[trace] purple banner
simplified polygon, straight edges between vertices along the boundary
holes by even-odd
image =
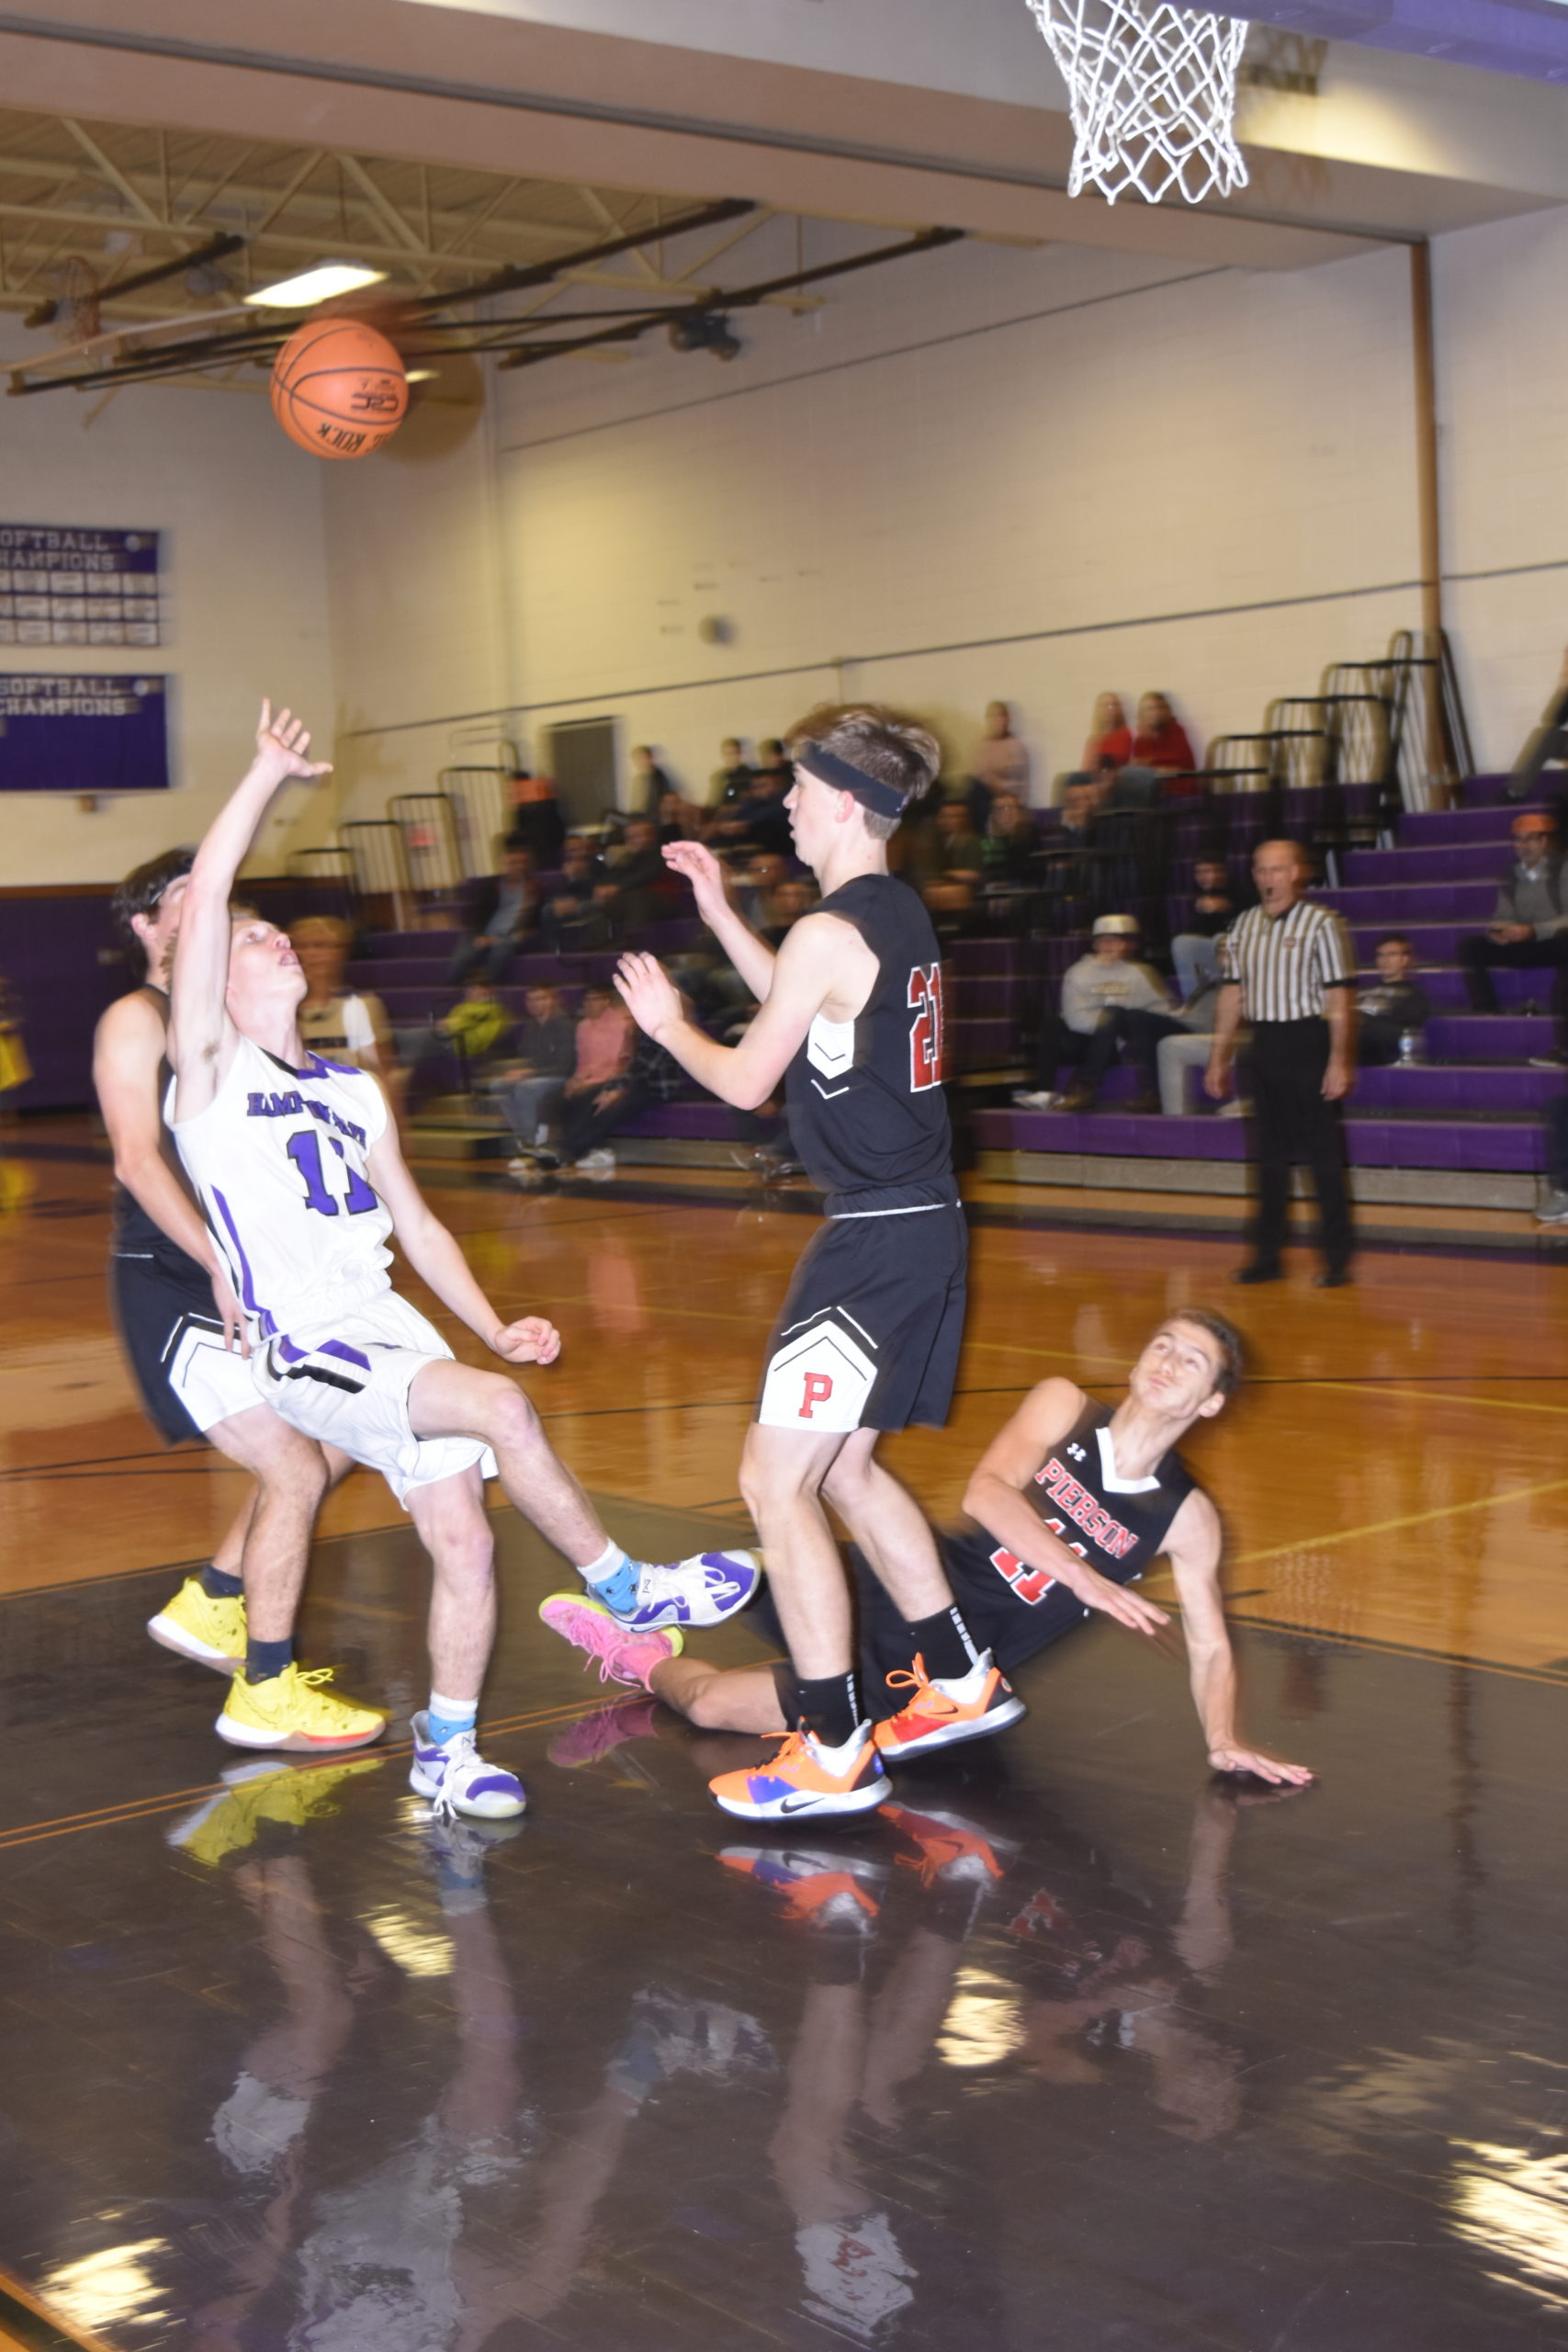
[[[168,789],[165,677],[130,674],[0,673],[0,791],[66,792],[80,795]]]

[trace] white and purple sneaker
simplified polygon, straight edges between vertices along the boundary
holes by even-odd
[[[412,1718],[414,1755],[410,1775],[411,1785],[417,1793],[430,1800],[437,1818],[450,1819],[458,1815],[491,1820],[511,1818],[525,1810],[525,1793],[516,1775],[489,1764],[478,1754],[473,1732],[459,1732],[443,1745],[430,1737],[428,1714],[422,1711]]]
[[[670,1628],[712,1627],[722,1623],[751,1602],[761,1578],[761,1563],[749,1551],[714,1551],[666,1565],[637,1563],[637,1600],[629,1611],[610,1611],[620,1624],[634,1633],[646,1633]],[[602,1590],[593,1596],[608,1606]]]

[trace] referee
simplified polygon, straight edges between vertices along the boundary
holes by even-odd
[[[1244,1284],[1280,1279],[1291,1167],[1304,1161],[1312,1170],[1319,1209],[1325,1269],[1315,1279],[1318,1288],[1348,1284],[1354,1236],[1346,1178],[1340,1103],[1353,1087],[1355,1069],[1355,975],[1347,933],[1337,915],[1306,899],[1307,858],[1295,842],[1277,840],[1258,844],[1252,865],[1259,904],[1239,917],[1221,942],[1221,990],[1205,1090],[1217,1101],[1227,1095],[1236,1033],[1244,1012],[1253,1026],[1250,1063],[1257,1190],[1251,1260],[1234,1278]]]

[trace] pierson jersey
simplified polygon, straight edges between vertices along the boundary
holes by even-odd
[[[871,875],[858,876],[823,899],[818,910],[852,923],[878,960],[879,971],[864,1007],[852,1022],[832,1023],[818,1014],[785,1075],[790,1136],[812,1181],[824,1192],[829,1216],[865,1216],[957,1203],[950,1125],[942,1088],[942,1009],[939,947],[929,915],[918,894],[896,876]]]
[[[367,1156],[386,1127],[389,1112],[373,1077],[310,1052],[299,1070],[243,1036],[229,1069],[206,1110],[176,1122],[172,1080],[164,1115],[256,1339],[310,1329],[389,1290],[390,1215],[368,1180]]]
[[[1055,1447],[1022,1493],[1048,1530],[1108,1579],[1124,1585],[1141,1578],[1160,1552],[1178,1512],[1197,1483],[1175,1450],[1165,1455],[1146,1479],[1126,1480],[1117,1473],[1110,1428],[1113,1408],[1089,1398],[1073,1428]],[[944,1551],[956,1598],[978,1645],[990,1647],[1003,1669],[1017,1665],[1091,1613],[1062,1580],[1026,1565],[986,1530],[976,1527],[944,1537]]]

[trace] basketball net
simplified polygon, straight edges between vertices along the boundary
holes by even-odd
[[[1119,196],[1133,192],[1156,204],[1175,190],[1191,204],[1214,192],[1225,197],[1247,182],[1247,172],[1233,134],[1237,71],[1248,28],[1245,21],[1167,5],[1167,0],[1027,0],[1067,86],[1076,141],[1067,192],[1076,197],[1090,183],[1113,205]]]

